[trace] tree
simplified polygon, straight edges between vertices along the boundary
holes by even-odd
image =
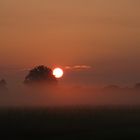
[[[28,75],[25,77],[24,83],[27,84],[45,84],[43,83],[47,84],[46,83],[50,85],[51,84],[57,84],[57,79],[55,78],[51,69],[42,65],[38,66],[30,70]]]
[[[106,89],[119,89],[119,86],[115,85],[109,85],[104,88]]]
[[[140,83],[136,83],[135,87],[136,89],[140,89]]]
[[[7,89],[7,84],[5,80],[3,79],[1,79],[0,82],[0,90],[4,90]]]

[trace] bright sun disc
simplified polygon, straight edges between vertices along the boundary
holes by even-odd
[[[62,69],[60,68],[55,68],[53,71],[53,75],[57,78],[61,78],[62,77],[64,73]]]

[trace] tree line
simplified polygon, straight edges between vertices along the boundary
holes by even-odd
[[[48,85],[56,85],[58,82],[54,75],[53,74],[52,69],[43,65],[39,65],[41,66],[37,66],[30,70],[25,78],[23,82],[26,85],[30,85],[28,86],[34,85],[32,86],[37,85],[45,84]],[[7,83],[5,79],[1,79],[0,82],[0,89],[5,90],[3,89],[7,89]]]
[[[52,69],[43,65],[38,65],[40,66],[37,66],[30,70],[29,71],[24,80],[23,83],[28,86],[35,85],[35,86],[38,85],[44,85],[42,84],[49,85],[56,85],[58,82],[54,75],[53,74]],[[0,89],[3,90],[7,89],[7,83],[5,79],[1,79],[0,82]],[[110,86],[106,86],[105,89],[119,89],[119,86],[115,85],[108,85]],[[136,89],[140,89],[140,83],[136,83],[134,87]]]

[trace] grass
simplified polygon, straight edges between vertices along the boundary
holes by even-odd
[[[94,139],[126,139],[130,138],[134,140],[135,139],[140,138],[140,108],[104,108],[100,107],[94,108],[82,107],[80,108],[44,108],[12,109],[0,109],[0,127],[1,133],[6,137],[16,137],[25,138],[29,137],[33,138],[58,139],[64,139],[68,140],[75,139],[83,139],[87,140]]]

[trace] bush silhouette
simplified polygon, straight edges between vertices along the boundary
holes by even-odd
[[[28,75],[25,77],[24,83],[27,84],[37,84],[42,83],[40,84],[44,83],[46,84],[46,83],[50,85],[51,84],[57,84],[57,80],[54,76],[51,69],[42,65],[40,66],[38,66],[30,70]]]

